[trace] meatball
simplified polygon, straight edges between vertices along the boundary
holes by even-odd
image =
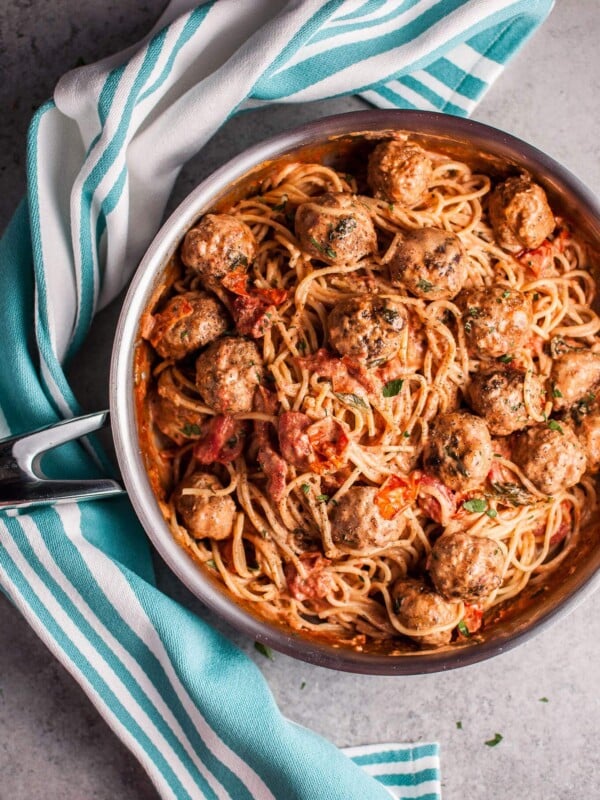
[[[517,290],[498,286],[464,290],[457,299],[457,303],[462,312],[462,319],[469,352],[476,357],[493,358],[507,354],[522,346],[528,337],[533,320],[531,298]]]
[[[473,378],[469,388],[469,404],[474,411],[485,419],[489,430],[494,435],[505,436],[533,424],[535,420],[528,414],[525,402],[525,393],[526,373],[520,370],[508,368],[504,370],[492,369],[477,373]],[[539,416],[543,412],[546,394],[543,379],[536,374],[529,376],[528,387],[528,399],[533,410]]]
[[[257,246],[255,238],[251,230],[244,222],[228,214],[207,214],[186,234],[181,251],[181,258],[184,264],[199,275],[204,285],[211,290],[218,289],[223,278],[234,269],[246,269],[254,258]]]
[[[551,420],[547,425],[533,426],[518,436],[512,454],[513,461],[518,465],[529,480],[542,492],[548,495],[552,495],[577,483],[586,471],[586,452],[568,423]]]
[[[196,360],[196,386],[205,403],[218,413],[235,414],[251,411],[255,389],[262,381],[264,374],[262,359],[258,349],[254,343],[238,337],[226,337],[212,343]]]
[[[495,541],[487,537],[475,536],[465,531],[443,534],[434,544],[428,563],[428,569],[432,580],[438,592],[447,600],[460,599],[469,602],[481,600],[487,597],[501,585],[504,562],[504,557],[500,548]]]
[[[553,406],[556,411],[565,409],[582,400],[594,390],[600,383],[600,355],[587,350],[579,350],[559,355],[553,362],[550,377],[553,394]]]
[[[591,472],[597,472],[600,468],[600,411],[597,409],[582,418],[576,432],[578,439],[584,450],[586,457],[587,470]]]
[[[493,452],[491,437],[485,421],[465,411],[456,411],[439,416],[431,424],[429,437],[424,450],[423,462],[426,471],[434,474],[449,488],[456,491],[465,491],[475,488],[484,482],[492,464]]]
[[[405,521],[403,515],[399,515],[389,521],[380,515],[379,509],[375,502],[375,497],[378,491],[377,487],[353,486],[341,497],[337,506],[335,506],[331,520],[332,538],[336,544],[343,545],[357,550],[380,547],[399,539],[405,527]]]
[[[456,604],[448,602],[439,594],[418,580],[403,578],[394,583],[391,590],[391,595],[394,612],[400,624],[407,628],[411,628],[417,631],[426,630],[439,625],[450,625],[456,618]],[[421,635],[416,634],[411,637],[425,645],[440,646],[448,643],[452,635],[452,628],[440,631]]]
[[[151,405],[153,422],[162,433],[172,439],[176,444],[180,445],[191,439],[197,439],[201,434],[201,426],[206,416],[183,405],[179,394],[174,384],[170,370],[164,370],[159,376],[156,395],[152,396]]]
[[[379,143],[369,156],[367,180],[375,196],[405,206],[414,206],[422,200],[427,190],[433,171],[432,163],[426,153],[420,146],[395,140]]]
[[[171,298],[162,311],[154,316],[154,325],[150,338],[151,343],[162,358],[180,359],[217,338],[229,328],[228,316],[223,306],[215,297],[205,292],[191,291]]]
[[[331,265],[355,262],[375,251],[377,243],[375,229],[369,213],[356,196],[348,193],[327,193],[309,200],[298,206],[295,217],[295,231],[303,250],[312,257]]]
[[[360,295],[342,301],[335,306],[328,319],[329,336],[333,346],[340,354],[368,362],[377,361],[385,361],[396,355],[401,343],[401,334],[406,324],[406,313],[402,304],[388,298],[370,295]]]
[[[542,187],[535,183],[526,175],[522,175],[509,178],[494,189],[489,198],[489,213],[492,226],[499,245],[509,252],[518,252],[524,248],[535,249],[551,234],[555,226],[555,220]]]
[[[431,227],[427,227],[405,232],[399,240],[389,264],[391,284],[404,286],[414,295],[428,300],[451,299],[460,292],[467,277],[468,260],[460,239],[454,233]]]
[[[200,489],[212,491],[222,490],[223,486],[216,476],[201,472],[197,472],[182,481],[175,491],[174,504],[184,526],[193,538],[200,539],[208,537],[217,540],[225,539],[232,533],[236,510],[235,501],[228,495],[223,496],[183,494],[183,489]]]

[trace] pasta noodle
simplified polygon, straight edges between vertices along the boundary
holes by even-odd
[[[503,361],[524,372],[524,407],[530,421],[544,427],[553,411],[551,393],[540,404],[535,395],[535,376],[549,383],[553,348],[583,348],[600,353],[600,319],[592,308],[596,288],[583,251],[562,219],[541,247],[512,255],[498,245],[488,214],[491,177],[472,172],[468,164],[428,151],[433,168],[425,197],[411,208],[363,193],[359,178],[314,162],[275,165],[256,193],[233,204],[226,212],[250,227],[258,246],[248,274],[255,291],[284,290],[278,303],[270,303],[264,334],[254,338],[265,366],[261,387],[273,401],[233,415],[247,432],[244,448],[233,461],[209,465],[196,461],[194,441],[215,412],[197,388],[193,360],[153,357],[151,395],[160,377],[169,383],[169,400],[199,419],[183,442],[175,442],[154,428],[165,489],[162,506],[174,536],[198,564],[223,583],[230,594],[262,618],[277,621],[305,635],[360,648],[405,635],[425,645],[439,632],[461,638],[476,630],[484,614],[544,579],[577,545],[581,528],[597,506],[597,487],[589,471],[574,485],[549,495],[538,487],[512,458],[507,436],[493,438],[493,466],[483,485],[463,491],[449,490],[422,462],[436,418],[465,407],[471,378],[483,369],[482,359],[469,350],[467,321],[458,299],[416,297],[389,277],[388,266],[405,232],[431,226],[458,235],[467,255],[466,289],[495,286],[525,294],[533,306],[530,336]],[[426,627],[408,627],[399,615],[392,587],[400,578],[426,575],[433,545],[442,533],[462,531],[494,541],[502,559],[501,579],[495,589],[479,600],[454,599],[450,617]],[[323,262],[303,248],[293,226],[297,206],[319,213],[313,198],[329,192],[357,194],[377,233],[378,246],[371,254],[345,264]],[[408,321],[400,335],[397,353],[391,360],[359,367],[335,353],[326,364],[324,351],[332,353],[327,321],[333,309],[360,293],[398,303]],[[273,441],[281,413],[303,414],[312,424],[338,424],[345,446],[321,456],[304,467],[288,462],[283,487],[274,500],[263,464],[257,460],[256,432],[262,424]],[[358,546],[340,541],[332,527],[336,509],[355,486],[373,487],[380,502],[394,479],[405,499],[392,513],[403,521],[398,539]],[[225,538],[195,537],[177,512],[173,489],[198,470],[214,473],[222,485],[183,488],[183,496],[231,498],[236,504],[232,533]],[[197,272],[181,269],[149,314],[155,314],[168,297],[205,288]],[[152,402],[142,410],[153,425]],[[231,295],[222,290],[217,294],[231,305]],[[345,209],[331,211],[344,220]]]

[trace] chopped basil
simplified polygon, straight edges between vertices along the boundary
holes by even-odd
[[[329,500],[329,495],[325,494],[321,494],[316,497],[317,502],[324,503],[328,502]]]
[[[348,405],[353,406],[360,408],[368,408],[368,406],[364,399],[358,395],[351,393],[340,393],[334,392],[335,397],[339,399],[342,402]]]
[[[468,315],[471,317],[476,319],[480,317],[482,313],[481,308],[477,307],[470,307],[468,310]]]
[[[458,631],[464,636],[468,638],[470,637],[470,633],[468,629],[464,620],[460,620],[457,626]]]
[[[481,513],[485,511],[487,507],[487,501],[482,498],[473,498],[462,503],[462,507],[466,510],[472,513]]]
[[[563,396],[562,392],[557,388],[555,384],[553,386],[552,394],[553,392],[553,397],[558,398],[562,398]]]
[[[398,395],[402,388],[404,383],[403,379],[394,379],[387,382],[384,386],[382,392],[383,396],[387,398],[392,397]]]
[[[342,217],[336,225],[331,227],[328,234],[329,241],[332,241],[337,238],[342,238],[357,227],[357,223],[355,218],[351,216],[346,217]]]
[[[399,317],[399,313],[397,310],[390,308],[384,308],[379,311],[379,313],[388,324],[392,324]]]
[[[393,203],[389,203],[388,206],[389,211],[394,212],[394,205]]]
[[[215,569],[217,568],[216,561],[215,563],[214,559],[210,559],[205,562],[207,566],[211,567],[211,568]]]
[[[465,333],[470,334],[472,330],[472,323],[469,319],[464,325],[464,327]]]
[[[545,697],[540,697],[539,700],[540,702],[547,703],[549,702],[548,698],[544,696]]]
[[[262,643],[263,642],[256,641],[254,644],[255,649],[268,659],[274,660],[273,652],[272,652],[271,648]]]
[[[302,682],[300,686],[300,690],[303,690],[306,686],[306,681],[302,681]]]
[[[425,279],[420,279],[417,283],[417,288],[418,288],[425,293],[429,292],[435,288],[433,284]]]
[[[237,253],[233,253],[230,258],[229,265],[229,269],[232,271],[241,266],[246,268],[248,265],[248,260],[247,256],[242,253],[238,251]]]
[[[485,745],[490,746],[488,747],[493,747],[500,743],[502,741],[503,737],[500,733],[495,733],[493,739],[490,739],[485,741]]]
[[[488,517],[493,518],[497,517],[497,512],[495,509],[491,508],[490,508],[485,511],[485,512]]]
[[[505,299],[509,298],[511,293],[509,290],[505,290],[502,294],[502,298]]]
[[[447,456],[455,462],[457,472],[464,477],[470,477],[469,473],[457,452],[450,446],[446,446],[444,449]]]
[[[308,495],[310,491],[310,485],[306,483],[305,483],[301,485],[301,488],[304,493],[304,494]]]
[[[194,423],[186,423],[180,430],[186,437],[198,436],[201,434],[201,430],[200,426]]]
[[[515,356],[508,354],[506,354],[501,356],[498,360],[503,363],[509,363],[513,361],[514,357]]]
[[[336,251],[332,249],[329,245],[324,245],[318,242],[315,238],[311,236],[310,241],[321,253],[325,253],[329,258],[335,259],[337,256]]]
[[[564,432],[562,426],[555,420],[550,419],[547,423],[547,426],[550,430],[557,431],[562,435],[564,435]]]
[[[462,730],[463,726],[461,721],[456,721],[456,728],[460,730]]]
[[[492,482],[491,485],[494,492],[494,496],[506,503],[515,507],[531,504],[534,500],[532,495],[518,484],[509,482]]]

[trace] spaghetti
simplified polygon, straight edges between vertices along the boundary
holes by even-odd
[[[549,492],[527,461],[513,459],[515,437],[532,428],[579,436],[583,418],[595,418],[593,391],[556,414],[554,374],[559,356],[577,351],[600,352],[600,317],[591,309],[596,287],[583,251],[564,220],[555,219],[552,232],[538,247],[509,252],[498,245],[488,210],[493,179],[439,153],[426,152],[431,166],[422,197],[410,207],[366,189],[364,176],[340,173],[318,162],[276,164],[255,193],[231,205],[226,214],[248,227],[256,246],[217,281],[176,259],[177,273],[148,309],[141,331],[156,349],[157,319],[185,340],[187,329],[164,312],[173,297],[211,290],[235,320],[227,331],[175,358],[152,353],[152,380],[141,413],[153,432],[154,449],[146,458],[159,464],[161,507],[176,540],[238,600],[259,615],[307,635],[359,648],[397,637],[410,637],[425,648],[472,635],[491,608],[517,597],[527,585],[539,583],[576,547],[581,529],[598,505],[592,461],[574,483]],[[453,455],[442,427],[449,414],[464,414],[466,437],[474,416],[494,428],[493,417],[475,415],[469,398],[475,376],[485,373],[516,381],[523,396],[511,416],[525,419],[512,433],[490,436],[492,464],[485,462],[482,442],[473,444],[473,462],[484,460],[482,479],[472,479],[479,468]],[[412,231],[431,228],[457,239],[464,254],[464,286],[452,296],[427,299],[429,279],[414,279],[412,292],[396,276],[399,250]],[[438,540],[463,532],[493,543],[494,580],[483,593],[440,594],[431,567]],[[202,351],[219,387],[228,366],[219,367],[224,340],[239,341],[240,337],[257,355],[257,364],[232,365],[239,392],[253,391],[252,407],[229,414],[207,399],[206,366],[196,372],[195,360]],[[500,355],[478,352],[475,330],[496,294],[499,308],[506,297],[524,298],[529,314],[526,330]],[[377,310],[393,350],[372,359],[372,339],[364,303]],[[340,259],[344,236],[361,222],[366,215],[377,237]],[[408,587],[418,586],[417,596],[440,600],[412,616],[402,605]],[[184,507],[219,529],[225,517],[225,535],[198,535]],[[457,481],[443,480],[444,468],[432,456],[437,435]],[[353,333],[363,316],[367,321],[360,336]],[[478,292],[481,304],[464,301]],[[193,480],[207,473],[219,480]],[[298,207],[306,223],[299,229]]]

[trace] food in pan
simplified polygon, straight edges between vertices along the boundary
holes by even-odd
[[[152,379],[140,383],[139,413],[146,463],[172,536],[239,602],[259,616],[321,641],[367,649],[375,643],[412,640],[416,647],[433,648],[474,638],[501,604],[513,603],[526,587],[540,584],[577,545],[582,527],[598,507],[594,473],[600,468],[600,319],[592,308],[596,285],[584,252],[566,219],[555,217],[543,188],[526,173],[494,178],[400,135],[373,144],[368,161],[349,174],[319,163],[276,162],[250,194],[202,216],[187,233],[141,322]]]

